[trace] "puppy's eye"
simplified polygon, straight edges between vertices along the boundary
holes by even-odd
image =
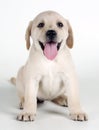
[[[44,27],[44,23],[42,22],[40,23],[39,23],[37,27],[39,28],[43,28]]]
[[[61,28],[63,27],[63,23],[62,22],[58,22],[57,25],[60,29]]]

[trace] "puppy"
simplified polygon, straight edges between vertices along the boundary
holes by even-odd
[[[37,108],[37,98],[42,101],[45,100],[50,100],[60,105],[64,106],[68,106],[70,114],[70,118],[73,120],[78,121],[83,121],[87,120],[87,115],[82,111],[79,100],[78,87],[78,83],[77,78],[69,49],[73,47],[73,36],[72,29],[68,21],[62,17],[62,16],[55,12],[51,11],[45,11],[47,12],[40,13],[34,20],[30,21],[30,22],[27,28],[25,37],[26,39],[26,46],[29,51],[30,48],[30,51],[28,59],[26,63],[19,71],[17,75],[16,82],[14,79],[13,81],[16,85],[18,92],[18,93],[20,100],[20,108],[22,108],[23,109],[21,113],[17,116],[17,119],[21,121],[32,121],[35,119]],[[30,35],[33,41],[33,43],[31,47],[30,40]]]

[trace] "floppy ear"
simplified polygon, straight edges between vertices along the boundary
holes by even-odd
[[[72,48],[73,46],[73,32],[70,24],[67,20],[68,28],[68,37],[66,43],[69,48]]]
[[[30,21],[30,22],[26,30],[25,38],[26,42],[26,47],[29,51],[30,46],[30,42],[31,30],[33,21]]]

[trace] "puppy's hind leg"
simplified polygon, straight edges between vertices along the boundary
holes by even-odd
[[[18,96],[20,101],[19,106],[20,109],[23,109],[24,107],[24,90],[23,81],[22,77],[24,77],[22,75],[23,67],[19,70],[16,80],[16,85]]]
[[[19,107],[20,109],[24,109],[24,97],[21,97],[20,100]]]
[[[52,100],[53,102],[61,106],[68,107],[67,96],[63,95],[60,96]]]
[[[17,89],[18,96],[19,98],[19,103],[20,101],[19,105],[19,108],[22,109],[24,108],[24,89],[22,92],[22,87],[21,89]],[[20,87],[20,86],[19,85],[19,87]]]

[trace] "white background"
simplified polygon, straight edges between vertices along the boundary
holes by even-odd
[[[63,125],[60,129],[70,128],[71,129],[87,129],[91,130],[91,128],[97,130],[99,126],[97,122],[99,122],[99,100],[98,102],[99,96],[99,58],[99,5],[98,0],[81,0],[83,1],[77,0],[22,0],[0,0],[0,87],[1,101],[3,106],[0,112],[2,116],[0,119],[1,130],[6,130],[8,126],[4,125],[10,121],[10,124],[12,121],[12,128],[14,128],[14,122],[16,126],[20,126],[20,129],[22,124],[24,130],[26,125],[26,129],[28,128],[33,129],[33,127],[37,130],[38,121],[41,125],[41,129],[48,128],[43,126],[45,121],[49,129],[56,128],[54,129],[59,129],[58,125]],[[24,64],[28,56],[28,52],[25,45],[25,39],[24,37],[26,28],[30,20],[31,20],[39,13],[46,10],[52,10],[56,11],[62,15],[69,20],[73,29],[74,35],[74,47],[71,51],[76,67],[80,83],[80,91],[82,103],[86,110],[89,115],[89,121],[86,123],[79,123],[78,124],[66,119],[61,117],[55,117],[56,116],[53,111],[54,117],[48,114],[48,117],[44,118],[43,114],[46,115],[45,113],[42,114],[41,110],[46,108],[50,109],[52,106],[58,109],[58,108],[52,104],[46,104],[44,108],[39,109],[39,115],[43,117],[37,118],[36,123],[32,124],[32,123],[28,126],[24,123],[18,124],[15,119],[13,122],[13,118],[16,114],[15,108],[17,108],[18,100],[16,96],[16,92],[12,86],[7,83],[7,81],[11,76],[16,75],[17,71],[20,66]],[[13,111],[9,111],[6,115],[7,110],[3,111],[3,107],[8,107]],[[49,117],[52,118],[52,124],[49,125]],[[8,95],[8,102],[6,101],[4,97]],[[63,124],[59,124],[60,120],[63,120]],[[9,97],[13,99],[11,103]],[[53,126],[54,121],[57,125]],[[15,111],[11,115],[9,113]],[[4,101],[6,102],[4,106]],[[9,101],[10,103],[8,106]],[[10,92],[10,97],[9,96]]]

